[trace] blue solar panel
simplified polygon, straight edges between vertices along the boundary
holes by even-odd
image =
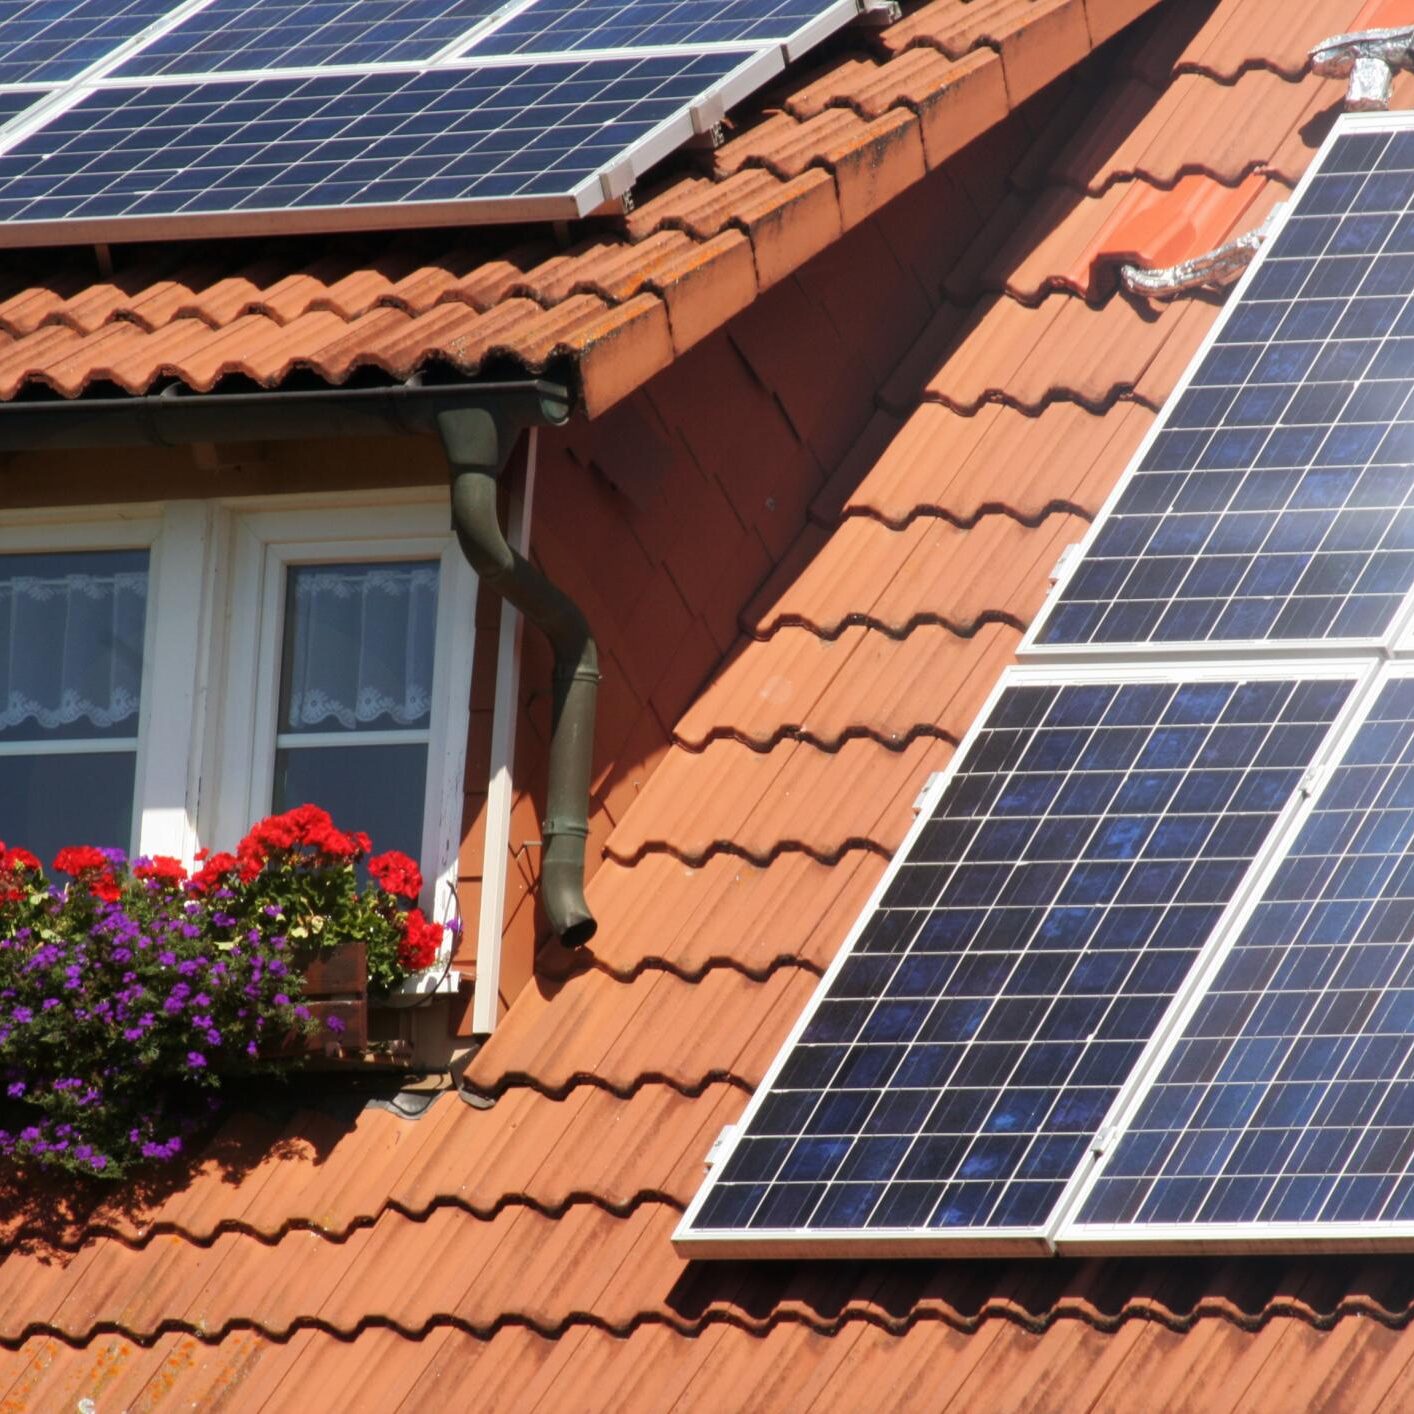
[[[1102,644],[1365,638],[1383,635],[1414,582],[1414,387],[1414,131],[1352,134],[1338,139],[1176,403],[1037,634],[1040,644]]]
[[[31,223],[313,208],[392,207],[557,193],[572,189],[738,64],[740,55],[708,54],[605,61],[216,82],[97,90],[0,156],[0,223],[14,232]]]
[[[1414,1220],[1414,793],[1414,680],[1399,677],[1386,685],[1117,1145],[1082,1210],[1081,1222],[1206,1228],[1216,1224],[1365,1223]]]
[[[500,8],[504,0],[216,0],[125,61],[115,72],[120,77],[219,73],[224,71],[429,60]]]
[[[0,91],[0,124],[4,124],[23,113],[36,102],[36,94],[32,91],[11,92]]]
[[[690,1225],[702,1237],[787,1230],[797,1235],[978,1233],[1041,1229],[1153,1031],[1349,694],[1349,680],[1016,685],[1006,690],[843,961],[827,980],[804,1029],[759,1097],[730,1156],[714,1173]]]
[[[783,41],[821,14],[822,6],[814,0],[638,0],[630,5],[603,0],[539,0],[474,42],[471,55],[560,52],[587,49],[716,43],[757,43]]]
[[[0,84],[27,83],[59,83],[75,77],[175,9],[180,0],[46,0],[9,0],[0,7]]]

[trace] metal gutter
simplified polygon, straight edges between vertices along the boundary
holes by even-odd
[[[571,395],[564,385],[546,378],[470,383],[425,383],[416,378],[388,387],[200,394],[177,382],[157,393],[141,396],[6,403],[0,406],[0,452],[127,445],[181,445],[197,442],[243,442],[306,437],[353,436],[434,431],[439,411],[497,405],[524,426],[564,423],[572,407]]]

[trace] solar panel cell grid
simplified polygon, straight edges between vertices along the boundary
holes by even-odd
[[[180,0],[69,0],[66,4],[48,0],[11,0],[0,8],[0,84],[25,83],[59,83],[75,77],[175,9]]]
[[[200,74],[288,67],[421,61],[432,58],[500,8],[503,0],[216,0],[125,61],[116,71],[118,77]]]
[[[1008,688],[816,1009],[696,1216],[698,1229],[897,1230],[1036,1229],[1043,1225],[1149,1038],[1350,689],[1345,681],[1023,686]]]
[[[1044,644],[1105,644],[1368,638],[1384,634],[1414,583],[1414,351],[1414,133],[1351,136],[1340,140],[1283,229],[1091,544],[1037,637]]]
[[[1391,680],[1380,696],[1115,1148],[1082,1211],[1081,1222],[1156,1225],[1371,1223],[1414,1220],[1414,852],[1414,679]]]
[[[785,40],[820,14],[822,6],[814,0],[637,0],[632,6],[605,0],[539,0],[474,42],[468,52],[472,58],[490,54],[555,53],[585,49],[716,43],[760,43]]]
[[[449,201],[562,192],[589,178],[624,148],[644,135],[740,62],[740,56],[711,55],[496,68],[291,78],[99,90],[0,157],[0,223]]]

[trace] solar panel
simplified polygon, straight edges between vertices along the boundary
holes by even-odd
[[[1260,678],[1239,681],[1030,683],[1007,686],[925,820],[920,822],[851,943],[846,946],[676,1236],[684,1250],[723,1250],[724,1241],[781,1238],[879,1244],[969,1239],[973,1247],[1023,1242],[1038,1249],[1053,1211],[1136,1061],[1349,695],[1350,679]]]
[[[1037,645],[1096,645],[1371,639],[1386,632],[1414,582],[1414,348],[1414,212],[1414,133],[1356,131],[1338,138],[1234,300],[1180,396],[1173,403],[1036,634]]]
[[[0,84],[31,83],[53,84],[72,79],[176,9],[179,0],[65,0],[10,0],[0,7]]]
[[[1167,1236],[1237,1234],[1244,1246],[1301,1225],[1313,1233],[1356,1223],[1367,1238],[1381,1225],[1414,1220],[1414,778],[1414,679],[1400,676],[1388,682],[1171,1050],[1104,1165],[1081,1211],[1080,1224],[1139,1229],[1151,1241]]]
[[[471,45],[472,55],[555,52],[642,46],[691,46],[720,43],[784,43],[819,16],[822,7],[813,0],[637,0],[632,6],[607,0],[543,0],[523,8]]]
[[[120,64],[114,72],[120,78],[174,74],[212,74],[226,71],[347,64],[393,63],[431,59],[505,5],[503,0],[341,0],[215,0]]]
[[[596,182],[598,170],[736,67],[740,56],[713,53],[506,67],[387,71],[96,90],[0,155],[0,219],[10,240],[92,223],[143,220],[200,217],[208,213],[295,213],[384,207],[399,224],[419,224],[441,208],[500,198],[550,195]]]
[[[717,126],[726,111],[859,12],[866,0],[655,0],[626,7],[556,0],[83,0],[78,5],[22,4],[13,22],[0,14],[0,47],[14,35],[0,83],[32,77],[60,87],[32,92],[33,114],[21,103],[0,104],[0,120],[17,119],[0,139],[0,246],[353,228],[578,218],[624,200],[637,179],[672,150]]]

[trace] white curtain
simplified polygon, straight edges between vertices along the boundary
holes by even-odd
[[[289,574],[281,730],[292,732],[425,727],[430,717],[439,571],[435,563],[294,567]]]
[[[148,580],[147,570],[133,567],[139,558],[128,552],[112,555],[98,552],[68,555],[0,557],[0,733],[31,739],[78,724],[95,735],[136,736],[141,683]]]

